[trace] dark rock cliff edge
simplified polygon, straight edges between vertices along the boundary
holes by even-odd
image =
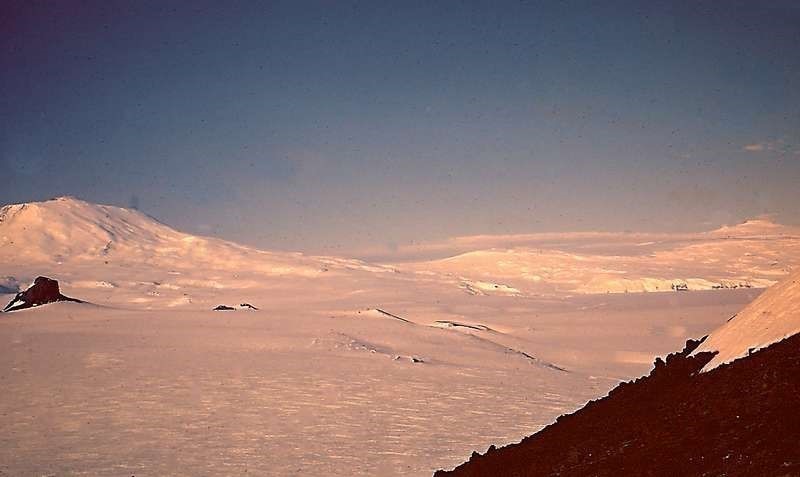
[[[451,471],[437,471],[435,477],[520,476],[795,476],[800,475],[800,335],[795,335],[749,356],[704,373],[697,372],[713,357],[711,353],[688,356],[698,345],[698,341],[689,341],[683,351],[669,356],[665,362],[659,359],[648,376],[617,386],[607,397],[591,402],[573,414],[560,417],[556,422],[519,443],[495,450],[493,446],[483,456],[474,452],[470,460]]]

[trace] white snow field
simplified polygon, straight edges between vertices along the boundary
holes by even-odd
[[[0,306],[40,274],[59,280],[63,294],[92,303],[58,303],[0,315],[0,475],[274,475],[421,476],[461,463],[472,451],[514,442],[611,389],[619,381],[646,373],[655,357],[680,349],[686,339],[706,335],[759,295],[761,288],[788,274],[800,251],[797,230],[761,220],[706,233],[651,237],[621,234],[539,239],[538,248],[476,249],[448,259],[395,264],[257,250],[220,240],[182,234],[136,211],[62,198],[46,202],[5,206],[0,212]],[[689,292],[671,291],[678,284],[688,284]],[[222,303],[235,311],[209,311]],[[260,309],[241,309],[246,302]]]

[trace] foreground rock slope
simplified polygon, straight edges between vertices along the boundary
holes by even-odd
[[[649,376],[617,386],[606,398],[591,402],[573,414],[561,417],[553,424],[519,443],[500,449],[491,448],[484,456],[474,453],[470,460],[452,471],[438,471],[435,476],[597,476],[630,475],[671,476],[677,475],[776,476],[800,475],[800,414],[797,409],[800,392],[800,333],[775,342],[771,339],[753,349],[751,355],[699,372],[718,355],[734,356],[747,335],[765,336],[764,328],[773,329],[779,325],[769,317],[781,315],[780,330],[794,329],[787,323],[797,319],[800,309],[794,298],[800,276],[796,273],[782,284],[768,291],[729,322],[711,335],[700,347],[698,341],[689,341],[683,351],[669,356],[665,362],[658,358]],[[745,323],[734,327],[736,339],[719,339],[729,336],[732,323],[740,319]],[[759,321],[752,316],[766,317]]]
[[[497,450],[491,449],[484,455],[473,454],[470,461],[449,472],[439,471],[435,476],[582,476],[649,475],[653,476],[704,475],[746,476],[759,475],[783,476],[800,475],[800,415],[797,411],[797,397],[800,393],[800,379],[796,373],[800,362],[800,336],[796,335],[749,357],[706,373],[696,373],[713,356],[709,353],[686,357],[692,346],[670,357],[665,365],[659,363],[650,375],[635,382],[621,385],[606,398],[592,402],[576,413],[559,418],[556,423],[517,444]]]

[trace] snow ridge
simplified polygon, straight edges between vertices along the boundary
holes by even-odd
[[[732,319],[710,334],[706,340],[694,351],[693,355],[703,352],[717,352],[713,359],[702,368],[704,372],[745,356],[796,334],[800,333],[800,271],[793,273],[781,282],[770,288],[739,313]]]

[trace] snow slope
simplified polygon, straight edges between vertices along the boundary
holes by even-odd
[[[703,371],[708,371],[796,334],[800,333],[800,272],[795,272],[781,282],[770,288],[720,328],[712,332],[693,354],[706,351],[719,353],[703,367]]]
[[[771,222],[766,219],[757,219],[734,226],[727,226],[710,232],[671,235],[607,234],[587,236],[583,234],[563,234],[560,243],[551,235],[526,237],[526,244],[508,248],[477,249],[444,259],[406,264],[407,268],[432,271],[478,281],[504,284],[526,294],[578,293],[583,294],[650,292],[672,292],[675,286],[685,286],[689,290],[704,290],[742,288],[766,288],[788,274],[794,264],[800,262],[800,230]]]
[[[324,263],[299,254],[266,252],[218,239],[194,236],[177,231],[138,211],[105,205],[93,204],[71,197],[62,197],[49,201],[5,206],[0,211],[0,258],[3,262],[24,261],[31,263],[66,263],[76,265],[99,262],[116,265],[147,265],[158,268],[181,269],[200,267],[213,270],[254,269],[265,274],[280,275],[286,274],[312,276],[321,273]]]
[[[213,238],[195,236],[177,231],[138,211],[89,203],[70,196],[42,202],[10,205],[0,209],[0,263],[7,282],[26,283],[39,274],[59,279],[64,290],[98,303],[149,308],[185,307],[207,309],[220,303],[252,301],[254,296],[268,295],[278,301],[290,301],[302,296],[333,299],[341,297],[336,290],[356,290],[364,288],[364,283],[381,283],[376,277],[393,276],[393,268],[334,257],[312,257],[300,253],[264,251]]]

